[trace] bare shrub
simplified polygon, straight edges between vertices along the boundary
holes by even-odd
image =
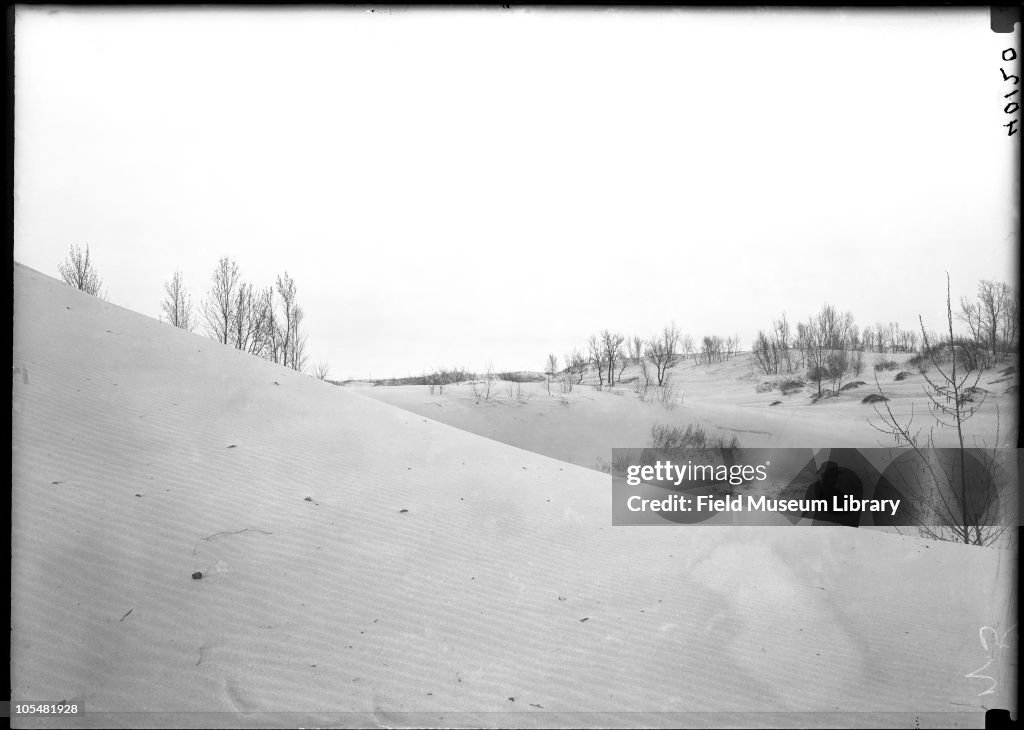
[[[659,403],[667,410],[674,410],[681,402],[681,400],[676,383],[669,375],[665,380],[659,391]]]
[[[676,366],[681,358],[679,347],[682,337],[674,322],[672,324],[664,327],[662,333],[649,339],[643,347],[642,355],[654,366],[657,383],[661,387],[668,375],[668,370]],[[637,361],[640,361],[640,352],[637,351]],[[637,341],[633,347],[639,347],[641,343]]]
[[[325,361],[319,361],[314,367],[312,373],[315,378],[319,380],[326,380],[327,376],[329,373],[329,364]]]
[[[558,363],[556,355],[550,352],[546,361],[545,370],[546,389],[550,398],[551,395],[551,384],[558,372]]]
[[[484,387],[483,391],[485,400],[489,400],[495,380],[495,375],[492,362],[488,362],[484,374]]]
[[[424,377],[426,382],[429,394],[434,395],[444,395],[448,379],[444,371],[436,369]]]
[[[779,385],[780,391],[782,395],[789,395],[804,388],[806,384],[803,380],[790,378],[782,381]]]
[[[624,335],[617,333],[612,333],[607,329],[601,332],[600,348],[602,361],[607,367],[607,379],[609,386],[615,385],[615,364],[619,360],[621,352],[621,348],[625,340]]]
[[[603,351],[600,343],[596,335],[591,335],[588,341],[588,355],[590,363],[594,366],[598,376],[598,382],[595,387],[599,392],[604,382],[604,366]]]
[[[633,382],[634,387],[634,391],[642,402],[648,403],[652,401],[653,397],[653,392],[652,385],[647,368],[647,364],[646,360],[641,360],[641,377],[637,377]]]
[[[579,385],[582,381],[586,373],[588,365],[587,359],[578,349],[574,348],[565,358],[566,366],[564,373],[566,380],[575,385]]]
[[[853,351],[850,358],[850,368],[854,376],[858,376],[864,371],[864,363],[863,350],[859,349]]]
[[[78,245],[73,245],[66,260],[58,265],[58,271],[62,279],[68,284],[84,292],[105,300],[107,295],[102,288],[102,281],[91,260],[88,244],[83,252]]]
[[[915,452],[923,478],[909,486],[918,488],[915,500],[929,519],[916,521],[920,534],[931,538],[977,545],[990,545],[1000,540],[1010,523],[1000,512],[998,494],[1006,485],[998,473],[995,446],[990,456],[979,460],[967,451],[963,425],[978,412],[984,403],[986,393],[978,384],[982,370],[962,370],[958,373],[949,277],[947,272],[947,318],[948,346],[953,352],[948,363],[939,362],[938,348],[932,344],[919,315],[925,350],[929,355],[938,377],[924,376],[932,416],[938,426],[957,430],[958,448],[949,450],[935,449],[932,430],[922,437],[920,429],[911,431],[912,417],[905,421],[898,419],[887,404],[883,410],[874,409],[882,424],[871,423],[876,429],[892,437],[897,446],[907,446]],[[952,457],[944,456],[951,451]]]
[[[654,448],[663,449],[686,448],[704,448],[707,444],[707,436],[702,425],[696,424],[689,424],[685,427],[669,424],[656,424],[652,427],[651,436],[651,443]]]
[[[236,299],[240,277],[238,263],[227,257],[221,257],[213,274],[211,288],[200,309],[209,337],[225,345],[230,343],[232,335],[232,325],[235,319],[236,307]]]
[[[169,323],[174,326],[188,331],[192,330],[195,324],[193,314],[191,297],[185,289],[181,272],[177,269],[169,282],[164,282],[165,298],[161,303],[161,308]]]
[[[655,424],[651,429],[652,447],[659,450],[682,449],[692,449],[702,453],[714,449],[740,449],[740,443],[735,434],[726,437],[721,435],[709,437],[701,424],[689,424],[685,427],[671,424]]]
[[[914,356],[907,361],[907,365],[916,369],[919,374],[923,374],[929,371],[931,367],[930,360],[926,354],[922,352]]]

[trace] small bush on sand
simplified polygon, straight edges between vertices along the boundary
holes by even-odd
[[[862,399],[862,403],[868,404],[880,402],[888,401],[889,399],[877,393],[873,393],[866,396]]]
[[[882,357],[876,359],[874,366],[874,371],[880,371],[893,370],[899,367],[898,363],[896,361]]]
[[[896,374],[894,379],[897,381],[902,381],[910,377],[914,374],[907,371],[901,371]]]
[[[931,367],[930,359],[927,355],[922,353],[914,356],[907,361],[907,365],[915,369],[918,373],[923,374],[929,371]]]
[[[797,379],[785,379],[779,385],[780,391],[782,395],[788,395],[802,389],[806,384],[803,380]]]
[[[667,410],[672,410],[681,403],[682,397],[678,394],[676,384],[672,379],[670,374],[667,374],[663,384],[660,389],[659,396],[659,401],[663,408]]]
[[[545,382],[545,377],[541,374],[522,371],[503,371],[496,373],[497,378],[502,381],[518,383]]]
[[[685,427],[669,424],[655,424],[652,428],[652,446],[656,449],[684,449],[688,448],[703,451],[709,449],[733,449],[741,447],[735,434],[729,437],[718,436],[709,438],[703,427],[699,424],[690,424]]]

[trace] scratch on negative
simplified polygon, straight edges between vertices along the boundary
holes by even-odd
[[[257,532],[268,535],[272,535],[273,533],[266,531],[253,528],[241,528],[243,529],[232,531],[221,531],[200,539],[196,544],[193,551],[193,555],[195,555],[198,548],[198,543],[202,541],[208,541],[218,536],[227,535],[238,534],[249,531]]]

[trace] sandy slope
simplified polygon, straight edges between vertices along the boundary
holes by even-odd
[[[450,385],[443,394],[429,393],[427,386],[377,386],[355,382],[346,387],[361,394],[496,440],[590,468],[611,462],[611,448],[649,446],[653,424],[701,424],[709,434],[736,436],[743,446],[808,448],[849,447],[891,447],[895,443],[871,424],[883,425],[873,406],[861,402],[864,396],[877,391],[870,366],[857,378],[866,384],[842,393],[839,398],[810,402],[811,387],[784,396],[777,390],[757,393],[756,386],[769,379],[753,373],[749,354],[742,354],[722,364],[693,366],[692,360],[670,371],[682,402],[670,410],[655,402],[641,402],[629,380],[636,377],[638,368],[631,366],[623,372],[624,385],[596,390],[592,374],[567,394],[554,387],[549,397],[544,383],[523,383],[510,394],[507,383],[496,382],[488,399],[474,397],[471,384]],[[1020,377],[986,373],[979,385],[989,390],[984,405],[967,424],[969,445],[1014,447],[1018,426],[1016,394],[1007,391]],[[879,383],[895,414],[902,420],[914,415],[915,428],[935,421],[927,417],[929,402],[923,390],[925,380],[917,373],[902,381],[893,380],[898,370],[878,372]],[[938,446],[953,446],[956,442],[955,429],[936,429],[935,439]],[[892,356],[905,361],[910,355]]]
[[[77,722],[88,726],[528,725],[891,724],[981,725],[985,707],[1008,706],[1009,652],[1017,653],[1007,586],[1013,567],[1007,553],[843,528],[611,528],[608,476],[471,434],[280,368],[72,290],[20,264],[15,270],[12,478],[12,697],[16,700],[75,700],[91,711]],[[14,720],[17,726],[68,725],[68,721]]]

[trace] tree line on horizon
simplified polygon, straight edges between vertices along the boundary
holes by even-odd
[[[953,351],[967,370],[984,370],[1003,360],[1018,348],[1019,294],[1004,282],[985,280],[979,282],[976,300],[961,297],[959,311],[951,316],[968,326],[969,334],[950,334],[951,342],[945,342],[937,333],[903,329],[895,322],[859,329],[851,312],[840,312],[829,303],[793,328],[784,312],[767,330],[759,330],[752,346],[753,360],[764,376],[799,372],[816,385],[819,399],[823,394],[823,383],[830,382],[832,395],[839,393],[846,377],[860,375],[865,366],[863,353],[917,353],[915,360],[923,361],[932,349],[944,347]],[[875,361],[875,369],[887,369],[891,363],[883,358]]]
[[[739,350],[739,337],[705,336],[698,347],[691,335],[682,333],[673,322],[656,335],[647,338],[637,335],[629,337],[606,329],[589,337],[585,353],[576,347],[564,356],[564,368],[559,370],[557,356],[549,353],[545,373],[552,377],[559,374],[565,375],[569,384],[580,384],[591,366],[598,377],[598,387],[613,386],[619,381],[626,367],[631,363],[639,365],[644,382],[650,385],[664,386],[669,378],[669,370],[691,355],[695,364],[719,362],[732,358]]]
[[[298,302],[298,287],[287,271],[277,276],[274,285],[257,289],[252,283],[243,281],[238,263],[229,257],[221,257],[213,273],[210,289],[196,309],[185,286],[182,273],[178,269],[164,285],[164,297],[161,301],[161,319],[174,326],[190,332],[200,325],[210,339],[301,372],[306,367],[308,334],[303,329],[304,310]],[[87,245],[84,250],[73,244],[66,260],[58,265],[58,272],[66,283],[89,294],[106,299],[106,294]],[[325,379],[328,371],[327,364],[322,362],[313,367],[313,374],[320,379]]]

